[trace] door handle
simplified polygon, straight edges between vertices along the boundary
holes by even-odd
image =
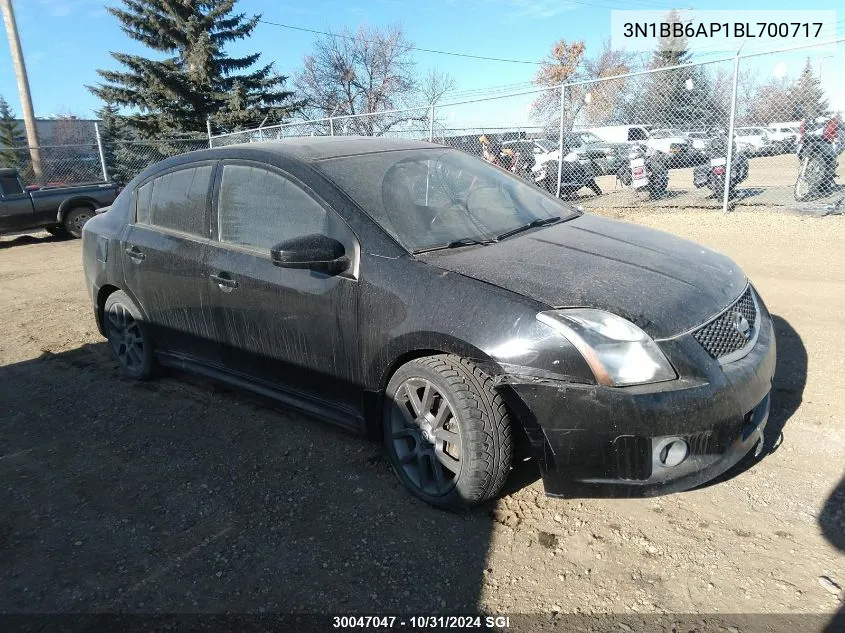
[[[125,248],[125,253],[132,259],[137,262],[143,261],[145,259],[146,255],[135,246],[135,245]]]
[[[231,292],[231,290],[235,289],[240,285],[237,281],[231,278],[229,274],[225,272],[222,272],[218,274],[209,274],[210,278],[220,287],[220,289],[226,292]]]

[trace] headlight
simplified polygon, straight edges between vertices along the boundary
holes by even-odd
[[[640,328],[623,318],[603,310],[583,308],[545,311],[538,313],[536,318],[568,339],[579,351],[592,370],[598,383],[607,386],[624,386],[673,380],[677,375],[655,342]]]

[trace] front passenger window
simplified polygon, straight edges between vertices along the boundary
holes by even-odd
[[[298,186],[288,179],[274,172],[258,167],[239,165],[224,165],[222,175],[218,204],[218,234],[220,242],[269,251],[271,247],[284,240],[314,233],[327,233],[327,211]]]

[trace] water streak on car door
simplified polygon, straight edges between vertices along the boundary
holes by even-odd
[[[221,365],[219,349],[220,338],[208,306],[210,301],[206,284],[208,244],[207,213],[207,196],[212,166],[207,164],[196,169],[190,168],[168,173],[140,186],[136,192],[136,222],[130,225],[121,243],[121,250],[126,287],[138,302],[152,328],[156,348],[214,365]],[[156,221],[169,227],[157,226]]]
[[[224,362],[228,370],[276,388],[282,388],[359,412],[361,407],[360,360],[357,350],[357,326],[358,282],[350,274],[330,275],[309,270],[280,268],[271,263],[269,248],[211,242],[208,263],[208,287],[218,328],[225,338]],[[276,182],[268,183],[268,176],[254,175],[248,187],[231,193],[230,200],[242,201],[256,193],[255,188],[277,186]],[[282,228],[273,226],[273,214],[261,223],[259,234],[278,233],[275,242],[289,237]],[[283,196],[269,195],[270,202],[252,201],[242,208],[260,213],[259,208]],[[213,232],[217,235],[217,195],[212,212]],[[340,238],[352,255],[351,232]],[[343,223],[329,211],[333,223]],[[337,235],[336,227],[329,234]],[[217,190],[222,185],[218,177]]]

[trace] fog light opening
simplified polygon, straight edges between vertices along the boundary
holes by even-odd
[[[668,468],[677,466],[685,460],[689,452],[689,448],[687,442],[679,438],[667,440],[659,451],[658,459],[661,465]]]

